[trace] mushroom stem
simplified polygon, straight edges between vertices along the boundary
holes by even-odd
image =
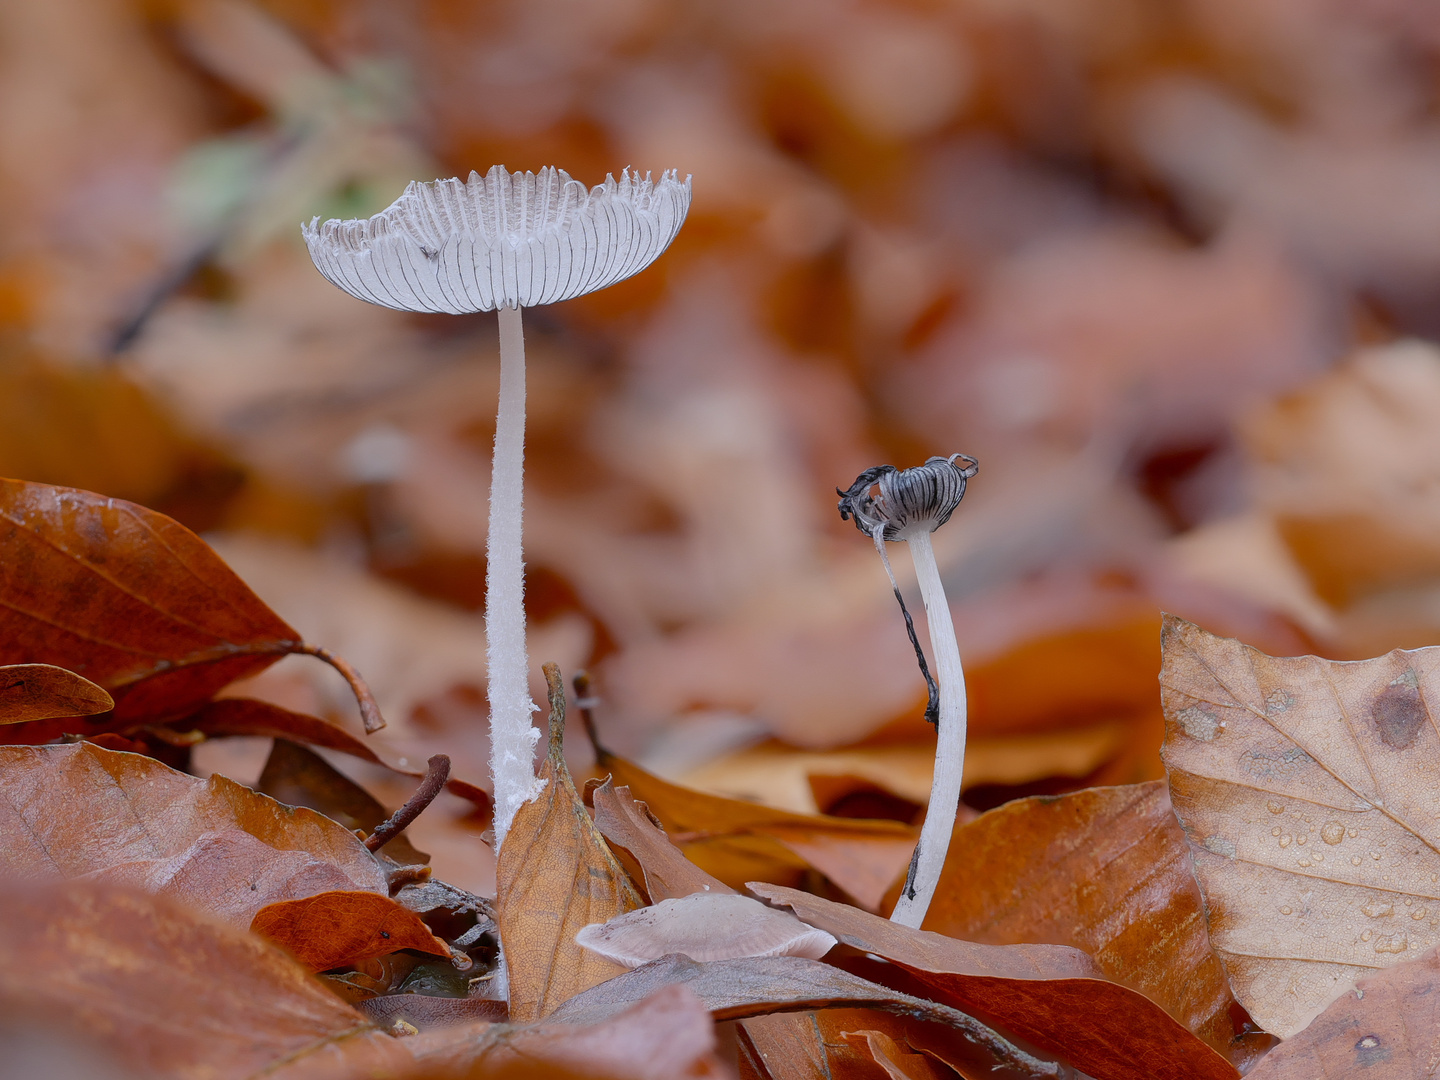
[[[491,768],[494,796],[495,851],[499,850],[517,809],[537,794],[541,785],[534,772],[534,748],[540,732],[530,721],[536,707],[530,697],[523,600],[523,570],[522,527],[525,408],[525,358],[520,307],[498,308],[500,340],[500,389],[492,469],[488,528],[486,591],[487,681],[490,706]]]
[[[936,763],[928,807],[907,880],[890,919],[911,928],[920,928],[937,887],[947,855],[961,791],[967,726],[967,702],[963,670],[957,641],[928,529],[920,528],[906,534],[926,612],[939,686]]]

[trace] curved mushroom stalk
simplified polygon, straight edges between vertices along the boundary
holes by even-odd
[[[411,184],[392,206],[369,219],[314,221],[301,229],[315,265],[328,280],[361,300],[401,310],[459,314],[499,309],[501,347],[501,388],[495,440],[487,550],[487,656],[497,852],[517,809],[540,791],[532,760],[538,731],[533,725],[523,603],[523,457],[525,414],[524,349],[520,308],[561,301],[609,286],[643,270],[667,248],[682,225],[690,204],[691,184],[666,171],[658,182],[627,170],[590,190],[559,169],[512,174],[497,164],[486,175]]]
[[[931,533],[945,523],[963,498],[968,480],[976,474],[979,464],[963,454],[929,458],[923,466],[901,471],[887,465],[865,470],[841,496],[839,510],[843,519],[854,518],[857,528],[873,538],[905,620],[908,633],[929,691],[926,718],[937,725],[936,762],[926,816],[905,883],[891,920],[917,929],[921,926],[941,876],[960,799],[967,725],[967,703],[963,669],[952,620],[931,543]],[[928,622],[940,685],[933,680],[884,548],[885,541],[908,541]]]

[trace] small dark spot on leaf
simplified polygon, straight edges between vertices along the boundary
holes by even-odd
[[[1371,1034],[1363,1037],[1357,1041],[1354,1047],[1358,1064],[1362,1067],[1366,1067],[1387,1062],[1391,1057],[1391,1049],[1385,1046],[1379,1036]]]
[[[387,940],[391,937],[390,933],[382,930],[380,933],[380,937]]]
[[[1382,742],[1392,749],[1401,750],[1409,748],[1415,740],[1426,717],[1425,709],[1420,697],[1418,688],[1402,680],[1387,687],[1377,695],[1372,706],[1372,715]]]

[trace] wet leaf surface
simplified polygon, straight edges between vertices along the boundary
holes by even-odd
[[[1078,950],[1056,945],[987,946],[907,928],[851,907],[781,887],[751,883],[753,894],[790,908],[805,921],[834,935],[843,944],[897,963],[934,990],[942,1000],[1067,1061],[1099,1080],[1152,1077],[1234,1079],[1238,1074],[1234,1066],[1178,1024],[1156,1004],[1135,991],[1105,979],[1088,956]]]
[[[344,1075],[344,1069],[394,1073],[410,1058],[396,1042],[374,1031],[366,1019],[317,983],[293,960],[258,938],[200,914],[176,902],[90,881],[24,888],[8,881],[0,890],[0,1001],[8,1017],[23,1018],[31,1027],[92,1042],[114,1062],[139,1076],[226,1080],[250,1077],[284,1061],[304,1076]]]
[[[1209,912],[1211,938],[1238,1000],[1264,1028],[1288,1039],[1364,974],[1415,957],[1440,942],[1440,788],[1433,779],[1440,764],[1440,735],[1429,702],[1440,699],[1440,649],[1397,651],[1373,660],[1339,663],[1313,657],[1275,658],[1172,617],[1165,623],[1162,696],[1168,722],[1164,752],[1175,810],[1183,825]]]
[[[0,747],[0,866],[8,876],[30,878],[87,876],[181,899],[244,930],[265,904],[331,890],[363,890],[388,896],[385,876],[377,861],[348,829],[309,809],[288,807],[218,775],[203,781],[171,769],[151,758],[81,743],[67,746]]]
[[[579,946],[573,938],[580,929],[642,906],[642,898],[594,825],[572,781],[563,755],[564,689],[548,664],[546,676],[551,677],[549,750],[538,774],[546,784],[540,795],[517,812],[498,859],[496,906],[501,945],[508,959],[510,1015],[515,1022],[530,1022],[546,1017],[569,998],[620,973],[624,968]]]
[[[361,891],[329,891],[294,900],[280,901],[266,905],[256,913],[249,929],[285,949],[310,971],[317,972],[353,964],[402,949],[412,949],[445,957],[451,955],[447,944],[432,933],[418,915],[389,897]]]
[[[12,480],[0,482],[0,660],[54,664],[72,670],[109,690],[116,699],[117,716],[159,719],[192,710],[229,682],[262,669],[299,642],[299,635],[274,613],[192,532],[170,519],[138,505],[84,491]]]
[[[1089,789],[1057,797],[1029,798],[1008,803],[955,830],[938,892],[926,919],[925,929],[968,941],[999,945],[1038,943],[1072,946],[1092,955],[1101,974],[1147,995],[1196,1035],[1242,1067],[1266,1049],[1270,1040],[1259,1034],[1237,1039],[1224,969],[1211,949],[1185,836],[1171,810],[1166,784],[1156,783]]]
[[[47,664],[17,664],[0,667],[0,724],[10,724],[56,717],[92,715],[110,710],[114,705],[113,699],[103,688],[66,669]]]
[[[1310,1080],[1317,1078],[1363,1077],[1378,1080],[1408,1080],[1434,1076],[1440,1063],[1437,1034],[1440,1030],[1440,950],[1433,949],[1422,956],[1360,978],[1355,987],[1330,1004],[1310,1025],[1274,1050],[1248,1075],[1256,1080]]]

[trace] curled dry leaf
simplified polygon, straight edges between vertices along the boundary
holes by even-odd
[[[403,949],[412,949],[449,958],[450,948],[430,931],[418,915],[387,896],[354,890],[326,892],[295,900],[280,901],[266,905],[256,913],[249,929],[282,947],[309,970],[317,972],[352,964]]]
[[[882,1055],[893,1049],[905,1066],[914,1066],[910,1080],[928,1080],[941,1074],[920,1071],[928,1066],[909,1060],[916,1055],[908,1039],[921,1029],[936,1030],[936,1026],[872,1010],[835,1008],[794,1013],[783,1013],[750,1018],[736,1024],[741,1075],[759,1080],[790,1080],[802,1077],[853,1077],[857,1080],[884,1080],[888,1076],[906,1077],[906,1073],[890,1073],[878,1060],[871,1046],[883,1046]],[[979,1075],[988,1076],[992,1061],[981,1064]]]
[[[88,876],[178,898],[244,930],[265,904],[331,890],[362,890],[388,896],[385,873],[360,841],[344,827],[309,809],[288,807],[218,775],[204,781],[176,771],[150,758],[81,743],[67,746],[0,747],[0,774],[6,778],[0,803],[0,870],[7,876],[28,878]]]
[[[1186,832],[1208,909],[1212,942],[1226,966],[1235,996],[1263,1027],[1286,1039],[1298,1032],[1363,974],[1415,957],[1440,942],[1440,787],[1440,736],[1428,702],[1440,699],[1440,648],[1396,652],[1368,661],[1340,663],[1312,657],[1276,658],[1168,616],[1163,633],[1162,696],[1167,725],[1164,753],[1175,810]]]
[[[794,956],[820,960],[835,944],[834,936],[807,925],[788,912],[782,912],[739,894],[702,892],[669,899],[617,916],[605,923],[586,926],[576,934],[576,943],[630,969],[667,955],[680,954],[701,962],[749,957]]]
[[[114,707],[114,701],[103,688],[66,669],[48,664],[15,664],[0,667],[0,725],[60,717],[83,716],[106,712]]]
[[[1433,949],[1418,958],[1360,978],[1352,991],[1344,993],[1301,1032],[1277,1047],[1248,1076],[1256,1080],[1311,1080],[1316,1077],[1359,1077],[1401,1080],[1433,1077],[1440,1062],[1437,1058],[1436,1032],[1440,1032],[1440,950]]]
[[[904,872],[914,849],[916,830],[900,822],[843,818],[786,811],[702,792],[665,781],[623,758],[597,747],[598,767],[611,773],[615,783],[629,786],[635,798],[643,799],[669,835],[685,838],[679,844],[688,859],[735,889],[754,879],[798,881],[801,872],[816,869],[850,895],[868,906],[877,905],[887,888]]]
[[[593,806],[595,825],[609,842],[629,853],[640,867],[646,891],[652,903],[696,893],[722,893],[737,894],[735,890],[691,863],[671,841],[644,803],[634,799],[628,786],[615,788],[610,777],[587,791]]]
[[[993,945],[1037,943],[1072,946],[1090,954],[1101,974],[1143,993],[1242,1070],[1269,1047],[1270,1037],[1259,1033],[1237,1033],[1231,1010],[1234,1004],[1221,963],[1212,951],[1184,834],[1175,818],[1164,781],[1089,789],[1060,796],[1014,800],[955,830],[947,864],[924,928],[955,938]]]
[[[1042,945],[989,946],[953,939],[930,932],[914,930],[848,906],[779,886],[751,883],[750,890],[761,898],[790,907],[806,922],[831,932],[842,944],[881,957],[904,968],[951,1005],[1029,1041],[1044,1052],[1054,1054],[1099,1080],[1153,1080],[1167,1076],[1176,1080],[1233,1080],[1239,1074],[1233,1065],[1185,1029],[1146,996],[1104,978],[1086,954],[1064,946]]]
[[[476,1025],[467,1028],[429,1032],[404,1041],[426,1077],[483,1077],[487,1080],[623,1080],[721,1080],[728,1075],[715,1056],[716,1042],[712,1021],[703,1004],[684,986],[668,986],[591,1026],[556,1023],[530,1026]]]
[[[717,1020],[738,1019],[789,1010],[860,1006],[932,1022],[951,1029],[989,1057],[992,1066],[1004,1063],[1029,1069],[1035,1075],[1056,1075],[1055,1068],[1018,1049],[1007,1040],[959,1010],[882,986],[825,963],[796,957],[750,958],[699,963],[684,957],[668,956],[619,976],[570,999],[552,1014],[552,1019],[572,1023],[599,1023],[666,986],[684,985],[697,995]]]
[[[74,881],[27,888],[8,883],[0,891],[0,1008],[8,1019],[23,1021],[27,1029],[91,1043],[111,1061],[139,1076],[241,1080],[286,1062],[300,1076],[343,1075],[345,1065],[358,1072],[397,1072],[409,1061],[400,1044],[372,1030],[365,1018],[318,984],[303,968],[270,944],[166,898],[149,896],[93,881]]]
[[[891,1080],[941,1080],[941,1075],[926,1055],[917,1053],[887,1033],[872,1029],[844,1032],[840,1035],[847,1043],[864,1047],[874,1061],[883,1068]]]
[[[641,897],[590,818],[571,779],[563,754],[564,688],[555,665],[545,665],[550,688],[550,730],[548,754],[538,774],[544,786],[539,797],[518,809],[497,862],[497,925],[508,968],[511,1018],[522,1023],[544,1018],[571,997],[621,972],[625,968],[576,944],[575,935],[588,924],[601,923],[641,905]]]

